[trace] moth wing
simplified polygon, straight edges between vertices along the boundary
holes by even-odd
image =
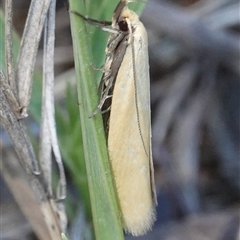
[[[151,148],[151,131],[150,108],[150,87],[147,36],[146,31],[139,19],[135,26],[134,32],[130,37],[131,39],[118,72],[113,92],[109,127],[108,144],[109,155],[114,173],[115,179],[122,215],[123,225],[126,231],[134,235],[141,235],[146,233],[152,226],[155,219],[155,188],[153,178],[153,168]],[[131,50],[134,45],[134,51]]]

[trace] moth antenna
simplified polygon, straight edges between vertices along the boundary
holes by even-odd
[[[103,29],[103,30],[107,31],[106,28],[107,30],[106,26],[111,26],[112,22],[110,21],[101,21],[94,19],[90,18],[87,16],[85,16],[81,14],[80,13],[73,10],[70,10],[69,12],[76,15],[84,20],[90,24]]]

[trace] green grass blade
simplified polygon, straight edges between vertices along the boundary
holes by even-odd
[[[93,222],[94,227],[95,239],[102,240],[123,239],[123,233],[119,217],[119,213],[115,196],[114,189],[106,147],[106,143],[104,135],[104,131],[102,123],[101,114],[99,113],[91,119],[89,117],[95,109],[98,104],[97,85],[97,80],[95,80],[93,62],[91,55],[91,49],[89,45],[89,35],[86,29],[86,22],[83,21],[78,17],[72,14],[70,14],[73,42],[76,74],[77,78],[79,106],[85,159],[87,172]],[[77,1],[72,0],[70,3],[70,9],[79,12],[84,9],[82,4]]]

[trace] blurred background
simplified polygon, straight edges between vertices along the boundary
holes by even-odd
[[[158,198],[157,219],[152,232],[142,237],[125,236],[129,240],[233,240],[240,239],[240,204],[240,150],[239,146],[240,134],[240,47],[239,37],[240,31],[239,0],[173,0],[159,1],[148,0],[140,18],[147,30],[149,39],[149,48],[151,87],[152,119],[152,139],[156,186]],[[87,207],[84,201],[86,193],[86,180],[81,162],[83,154],[75,79],[72,43],[69,22],[69,15],[65,1],[57,1],[56,24],[55,74],[56,78],[55,86],[56,116],[58,135],[68,181],[68,196],[65,202],[69,223],[70,239],[90,239],[90,226],[86,217]],[[37,239],[34,234],[30,225],[22,214],[5,182],[1,176],[0,213],[0,223],[1,239],[6,240],[22,239],[31,240]],[[14,28],[18,37],[22,34],[30,2],[29,0],[14,1]],[[37,138],[39,133],[40,99],[33,98],[31,105],[31,115],[28,121],[37,149]],[[12,159],[16,157],[6,134],[1,127],[0,132],[0,149],[2,158]],[[42,51],[40,46],[36,64],[36,73],[41,82]],[[40,91],[37,84],[35,91]],[[2,7],[4,1],[0,1]],[[77,238],[82,234],[83,238]],[[104,33],[106,39],[108,34]]]

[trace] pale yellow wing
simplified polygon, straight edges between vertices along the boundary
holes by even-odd
[[[114,88],[112,100],[109,127],[108,144],[109,154],[115,179],[122,216],[123,225],[126,231],[134,235],[141,235],[146,233],[152,226],[155,219],[155,190],[153,183],[153,171],[151,147],[151,132],[150,109],[150,84],[149,73],[147,36],[145,28],[139,20],[136,14],[128,10],[122,14],[126,14],[132,28],[132,34],[129,38],[129,43],[117,76]],[[136,71],[134,75],[134,63],[136,68]],[[134,54],[133,56],[132,45],[134,46]]]

